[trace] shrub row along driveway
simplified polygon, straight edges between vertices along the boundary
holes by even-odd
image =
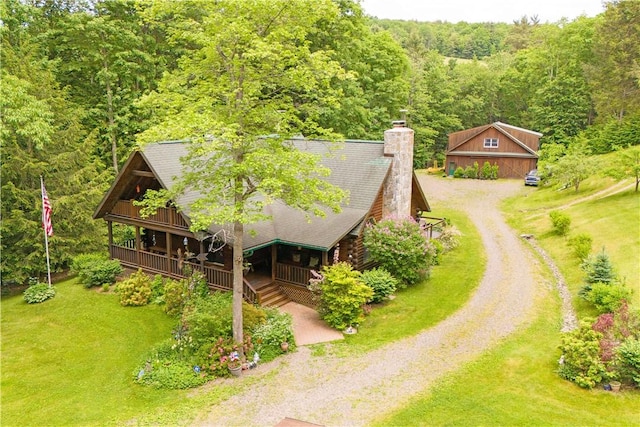
[[[260,378],[227,400],[211,408],[206,417],[196,423],[203,425],[258,425],[273,426],[286,416],[328,426],[367,425],[382,414],[400,408],[415,394],[426,389],[436,380],[476,357],[524,323],[530,315],[540,281],[536,273],[537,263],[513,230],[508,227],[498,209],[499,201],[522,190],[521,181],[487,181],[446,179],[421,175],[421,184],[433,208],[443,206],[466,211],[479,231],[487,254],[487,267],[480,285],[464,307],[436,326],[413,337],[401,340],[360,357],[340,358],[329,356],[311,356],[309,349],[304,347],[280,360],[262,366],[251,374]],[[276,368],[277,375],[266,374]]]

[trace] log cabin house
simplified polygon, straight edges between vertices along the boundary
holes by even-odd
[[[533,131],[498,122],[494,123],[448,134],[448,146],[446,156],[447,174],[452,176],[458,167],[466,168],[477,162],[480,168],[487,161],[492,165],[497,164],[499,168],[498,178],[523,178],[530,171],[537,168],[539,141],[543,134]]]
[[[346,141],[320,162],[332,171],[327,181],[349,192],[348,204],[344,204],[340,213],[328,212],[325,218],[312,217],[310,223],[305,214],[277,201],[265,209],[271,220],[245,226],[243,240],[244,256],[247,267],[244,278],[244,296],[247,301],[267,305],[280,305],[290,300],[312,306],[311,295],[307,288],[311,272],[338,259],[351,262],[358,270],[371,265],[363,244],[363,235],[367,222],[389,216],[414,216],[431,210],[413,172],[413,131],[396,122],[393,129],[384,132],[384,141]],[[186,266],[203,273],[211,289],[232,290],[232,245],[226,243],[231,235],[231,227],[212,225],[209,229],[194,233],[190,229],[188,202],[198,195],[185,193],[183,199],[157,211],[154,215],[143,218],[133,202],[141,199],[147,189],[170,188],[175,177],[181,175],[182,165],[179,159],[187,153],[185,141],[170,141],[150,144],[132,153],[94,213],[94,219],[103,218],[108,224],[109,254],[126,267],[174,278],[184,278],[183,270]],[[329,151],[327,142],[300,139],[292,141],[298,149],[324,155]],[[127,239],[118,238],[124,234],[116,228],[128,227],[131,237]]]

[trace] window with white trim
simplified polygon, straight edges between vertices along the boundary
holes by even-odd
[[[484,141],[484,148],[497,148],[498,146],[498,138],[485,138]]]

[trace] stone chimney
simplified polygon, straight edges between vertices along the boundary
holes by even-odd
[[[393,128],[384,132],[384,155],[393,157],[391,169],[383,190],[383,217],[391,216],[398,217],[408,217],[412,215],[411,207],[413,165],[414,130],[406,127],[406,123],[403,119],[402,121],[393,121]]]

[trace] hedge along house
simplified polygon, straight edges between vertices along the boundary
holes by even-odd
[[[498,122],[448,134],[448,146],[446,154],[447,174],[452,176],[458,167],[465,169],[477,162],[480,168],[488,161],[492,165],[497,164],[499,168],[498,177],[503,178],[522,178],[531,170],[536,168],[540,143],[541,133]]]
[[[278,305],[290,300],[312,306],[310,293],[307,288],[312,271],[338,260],[351,262],[358,270],[371,265],[363,244],[363,234],[367,223],[387,216],[414,217],[431,210],[412,170],[414,131],[397,122],[394,128],[384,132],[384,141],[346,141],[331,150],[328,142],[299,139],[292,142],[298,149],[322,155],[321,163],[332,171],[327,181],[349,192],[349,199],[340,213],[327,212],[326,218],[312,217],[310,221],[304,213],[276,201],[264,209],[272,220],[246,225],[243,240],[244,257],[246,265],[243,290],[246,301],[267,305]],[[174,178],[181,175],[182,167],[180,158],[187,154],[187,141],[170,141],[150,144],[131,155],[95,212],[94,219],[102,218],[107,222],[110,256],[130,268],[141,268],[147,272],[175,278],[185,277],[186,267],[203,272],[211,289],[232,290],[232,244],[232,226],[212,224],[209,229],[194,233],[190,231],[189,204],[198,197],[198,193],[186,193],[180,199],[156,211],[154,215],[143,218],[133,202],[142,199],[147,189],[171,188]]]

